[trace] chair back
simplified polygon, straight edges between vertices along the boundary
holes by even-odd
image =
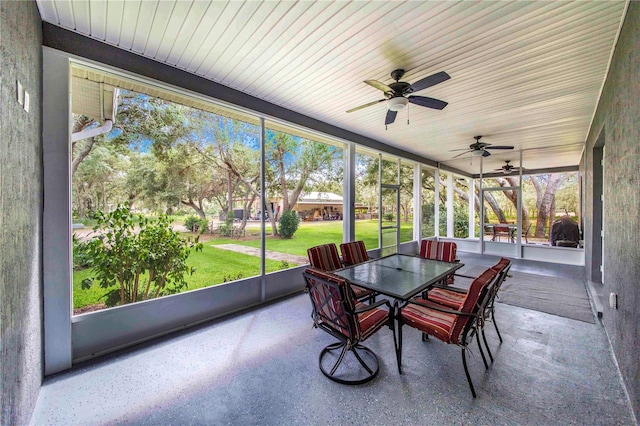
[[[500,261],[490,268],[498,274],[496,281],[491,290],[491,294],[488,302],[486,308],[492,309],[493,304],[496,296],[502,284],[508,275],[511,265],[511,261],[506,258],[501,258]]]
[[[421,241],[419,256],[423,258],[449,262],[455,262],[457,246],[455,242],[445,242],[425,239]]]
[[[338,252],[337,246],[333,243],[318,245],[307,250],[309,261],[312,267],[326,271],[333,271],[341,268],[342,266]]]
[[[490,285],[494,283],[498,273],[490,267],[472,281],[460,309],[460,313],[477,314],[481,309],[484,310],[484,306],[487,302],[487,293],[490,289]],[[473,317],[466,315],[458,315],[452,328],[450,339],[452,343],[456,344],[460,343],[460,338],[473,324],[475,320]]]
[[[360,240],[352,242],[344,243],[340,245],[340,249],[344,263],[348,265],[353,265],[361,263],[369,260],[369,258],[364,242]]]
[[[360,335],[359,323],[354,313],[355,305],[348,280],[331,273],[314,268],[307,268],[303,274],[312,304],[313,308],[312,316],[315,326],[323,329],[341,340],[355,342],[359,341]]]

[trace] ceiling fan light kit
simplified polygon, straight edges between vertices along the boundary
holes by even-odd
[[[392,111],[400,111],[404,109],[405,109],[409,102],[410,101],[406,98],[402,97],[394,97],[389,100],[388,105],[388,109]]]
[[[473,157],[482,157],[484,153],[484,151],[480,150],[475,150],[470,152]]]
[[[507,175],[512,173],[516,167],[510,164],[511,160],[505,160],[505,162],[506,164],[499,169],[494,170],[497,171],[502,171],[503,174]]]

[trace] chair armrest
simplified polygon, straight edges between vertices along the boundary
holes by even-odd
[[[384,299],[386,300],[379,300],[379,301],[369,305],[366,305],[366,307],[354,310],[353,313],[357,314],[361,313],[366,312],[375,308],[377,308],[383,305],[387,305],[390,310],[391,310],[391,306],[388,300]]]
[[[477,278],[477,277],[461,274],[455,273],[452,275],[465,278],[473,279]]]

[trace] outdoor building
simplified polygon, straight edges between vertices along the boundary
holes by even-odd
[[[636,2],[350,2],[92,2],[85,0],[1,2],[2,86],[1,250],[2,424],[180,423],[311,424],[370,422],[452,423],[637,424],[640,417],[639,296],[640,223],[637,172],[640,168],[640,56],[640,4]],[[308,268],[307,249],[316,244],[363,241],[372,260],[393,253],[416,255],[423,240],[456,243],[459,259],[470,271],[502,257],[513,260],[515,274],[552,285],[567,281],[585,292],[585,321],[513,303],[496,308],[504,338],[488,330],[491,362],[473,356],[470,368],[481,390],[475,404],[458,386],[463,371],[449,346],[407,337],[403,376],[395,370],[396,348],[387,328],[370,339],[382,361],[380,376],[370,386],[344,387],[326,383],[316,364],[323,337],[312,328],[303,272]],[[156,247],[144,226],[165,224],[188,261],[179,265],[185,278],[156,285],[145,263],[127,300],[123,273],[100,282],[85,258],[86,242],[113,235],[100,226],[120,222],[131,238]],[[281,219],[294,211],[301,220],[292,238],[285,238]],[[109,254],[102,258],[104,274],[114,273],[114,268]],[[565,306],[572,306],[572,296],[551,294]],[[365,414],[349,408],[369,404]],[[91,384],[77,385],[85,373]]]
[[[342,220],[343,197],[333,193],[325,192],[309,192],[301,195],[293,209],[299,215],[301,220],[305,221],[322,220]]]

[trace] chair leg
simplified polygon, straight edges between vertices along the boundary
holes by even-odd
[[[487,342],[486,335],[484,331],[484,326],[481,331],[482,333],[482,337],[490,359],[493,364],[494,359],[491,352]]]
[[[325,376],[334,381],[343,384],[354,385],[366,383],[376,377],[379,371],[379,362],[375,353],[369,349],[359,344],[357,344],[349,348],[345,342],[337,342],[326,347],[322,350],[319,356],[319,367],[321,371]],[[353,378],[346,378],[335,376],[336,371],[344,359],[348,352],[351,352],[362,366],[367,374],[360,374]],[[329,372],[324,368],[323,361],[325,355],[338,349],[342,349],[340,354],[337,360]],[[361,353],[366,355],[370,360],[368,364],[362,357]]]
[[[402,374],[401,366],[402,350],[402,324],[401,320],[397,320],[397,333],[394,332],[394,341],[398,370],[399,374]],[[397,337],[397,342],[396,340]]]
[[[355,345],[355,346],[352,351],[356,358],[363,367],[370,374],[374,374],[374,372],[364,361],[359,354],[356,349],[368,349],[360,345]]]
[[[500,333],[495,319],[495,316],[492,310],[492,321],[494,325],[494,327],[501,343],[503,342],[503,340]]]
[[[488,369],[488,364],[483,350],[481,344],[480,340],[479,331],[476,329],[475,331],[476,339],[481,356],[486,369]]]
[[[463,365],[466,377],[472,394],[475,399],[476,397],[476,393],[468,370],[466,358],[466,347],[462,346],[462,355]]]
[[[330,373],[332,377],[337,369],[337,368],[344,358],[345,355],[348,350],[347,344],[343,344],[342,350],[339,356]],[[333,347],[329,350],[331,350],[335,349]]]

